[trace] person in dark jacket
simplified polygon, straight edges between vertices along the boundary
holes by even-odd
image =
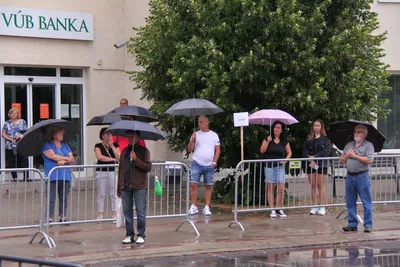
[[[331,153],[331,141],[327,138],[325,128],[323,121],[319,119],[313,122],[310,132],[308,135],[304,144],[303,155],[306,158],[314,158],[329,157]],[[318,205],[317,199],[319,196],[320,205],[326,205],[326,191],[325,182],[328,171],[328,167],[329,163],[328,160],[310,160],[305,167],[305,169],[308,174],[310,182],[312,186],[311,190],[312,196],[312,205]],[[310,212],[311,215],[325,215],[326,213],[325,207],[321,207],[319,208],[312,208]]]
[[[147,173],[151,171],[152,165],[150,158],[150,153],[148,149],[142,146],[138,145],[139,137],[139,132],[131,131],[127,133],[129,145],[122,151],[120,158],[118,178],[117,195],[118,197],[122,198],[123,213],[125,217],[126,231],[126,237],[121,243],[126,244],[135,243],[140,244],[144,244],[145,238],[147,199],[147,190],[148,180]],[[133,206],[135,202],[137,217],[137,233],[138,231],[136,242],[134,238],[135,237],[133,215]]]

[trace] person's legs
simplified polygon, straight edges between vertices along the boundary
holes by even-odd
[[[107,171],[107,180],[109,192],[110,200],[111,204],[112,216],[115,217],[116,215],[116,203],[117,199],[116,192],[115,180],[115,175],[113,171],[109,171],[108,173]]]
[[[312,203],[313,205],[317,205],[317,174],[315,173],[311,173],[313,174],[309,174],[311,185],[311,193]]]
[[[277,186],[277,199],[276,203],[277,201],[277,206],[281,208],[282,206],[283,208],[283,199],[284,195],[285,183],[278,183]]]
[[[130,189],[126,190],[121,190],[121,195],[123,210],[124,215],[125,219],[126,231],[126,235],[127,237],[131,237],[133,241],[133,239],[135,235],[134,231],[133,206],[133,191]]]
[[[357,190],[363,205],[364,211],[364,227],[372,227],[372,203],[370,189],[370,178],[368,173],[364,173],[359,176],[356,176]]]
[[[48,186],[46,182],[46,194],[48,198],[49,196],[48,202],[49,200],[49,220],[53,220],[54,218],[54,213],[55,205],[57,190],[56,185],[56,181],[51,181],[50,184],[50,191],[48,194],[47,190]],[[47,208],[47,205],[46,206]]]
[[[326,174],[321,173],[323,174],[317,174],[317,184],[319,196],[321,206],[326,204],[326,187],[325,182],[326,178]]]
[[[348,213],[348,225],[352,227],[356,227],[358,226],[357,215],[357,203],[356,205],[357,197],[357,191],[355,178],[357,177],[347,175],[346,178],[346,189],[345,187],[346,193],[346,206]]]
[[[137,230],[138,232],[137,236],[140,236],[144,238],[146,237],[145,233],[146,227],[146,219],[147,199],[147,189],[139,189],[133,191],[133,195],[136,207],[137,219]]]
[[[215,170],[214,166],[205,166],[204,169],[203,173],[205,188],[205,194],[206,206],[210,206],[211,200],[212,191],[213,179],[214,174]]]
[[[16,161],[15,156],[13,152],[13,150],[7,149],[5,150],[6,154],[6,168],[16,168]],[[11,175],[13,179],[17,179],[17,172],[13,171],[12,173],[11,171]]]
[[[29,168],[29,164],[28,157],[27,157],[20,155],[19,156],[19,162],[21,162],[21,166],[19,167],[24,168]],[[31,178],[33,177],[29,177],[29,172],[25,171],[23,173],[24,180],[26,180]]]
[[[97,202],[99,217],[99,219],[102,219],[103,214],[104,210],[104,201],[106,196],[107,186],[107,173],[102,171],[97,171],[96,174],[97,194]]]
[[[198,188],[198,183],[200,182],[200,178],[203,172],[202,167],[194,161],[193,160],[192,167],[190,181],[191,201],[193,206],[197,206]]]
[[[68,197],[70,189],[70,181],[63,180],[59,180],[58,182],[58,186],[59,204],[59,215],[63,221],[65,219],[67,213],[68,201]]]

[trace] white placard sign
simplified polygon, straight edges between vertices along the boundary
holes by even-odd
[[[0,6],[0,35],[47,38],[63,39],[86,40],[94,40],[94,25],[93,14],[87,13],[37,9],[13,7],[9,6]]]
[[[241,112],[239,113],[234,113],[234,127],[248,126],[249,124],[249,117],[248,112]]]

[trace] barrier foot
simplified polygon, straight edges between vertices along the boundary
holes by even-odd
[[[228,227],[230,227],[234,224],[240,225],[238,226],[240,227],[242,231],[246,231],[245,230],[243,226],[240,222],[236,221],[232,221],[229,225]]]
[[[359,222],[359,223],[363,224],[364,221],[363,220],[359,214],[357,214],[357,218]],[[340,218],[342,214],[346,211],[347,211],[347,209],[343,209],[345,210],[342,210],[338,216],[337,215],[336,219]],[[349,217],[347,216],[346,216],[345,219]]]
[[[39,231],[34,234],[29,243],[30,244],[32,244],[35,239],[39,233],[40,234],[44,236],[42,238],[39,242],[39,244],[42,244],[45,239],[49,248],[57,247],[56,246],[54,240],[52,238],[42,231]]]
[[[191,220],[187,219],[183,220],[182,221],[176,230],[177,232],[181,227],[185,222],[186,222],[190,224],[191,224],[192,228],[193,228],[197,235],[197,236],[201,236],[200,235],[195,225]]]
[[[338,219],[342,216],[340,215],[343,215],[344,212],[348,210],[347,209],[343,209],[345,210],[342,210],[336,218],[337,219]]]

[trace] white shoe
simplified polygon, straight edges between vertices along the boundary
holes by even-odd
[[[203,210],[202,213],[206,216],[211,216],[212,214],[208,205],[206,205]]]
[[[112,221],[113,219],[112,223],[115,224],[116,224],[116,216],[112,216]]]
[[[322,216],[326,215],[326,212],[325,207],[322,207],[318,209],[317,214]]]
[[[194,215],[198,213],[199,213],[199,211],[197,207],[198,206],[195,206],[192,204],[188,213],[190,215]]]
[[[144,238],[140,236],[138,236],[136,240],[136,244],[144,244],[145,242]]]
[[[277,215],[278,216],[282,218],[287,218],[287,215],[282,211],[284,210],[280,210],[276,213]]]
[[[122,244],[129,244],[134,243],[134,239],[130,236],[126,237],[122,242]]]
[[[312,208],[310,211],[310,215],[316,215],[319,209],[320,208]]]
[[[270,217],[272,218],[276,218],[277,217],[275,209],[274,211],[273,209],[270,213]]]

